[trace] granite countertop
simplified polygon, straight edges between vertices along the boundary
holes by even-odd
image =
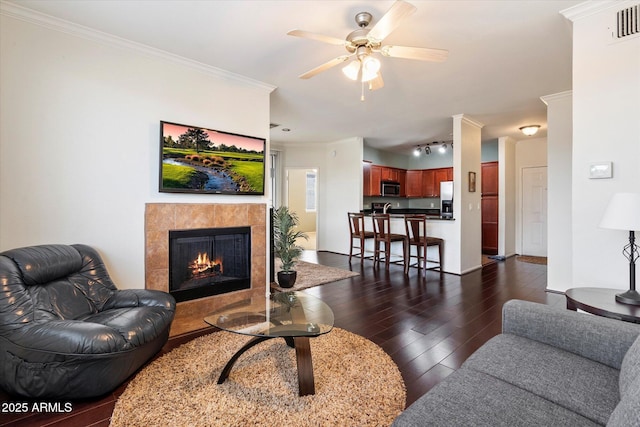
[[[439,213],[439,209],[431,209],[409,208],[392,208],[387,210],[391,218],[403,218],[407,215],[414,214],[425,214],[427,217],[427,219],[434,220],[443,220],[448,221],[456,219],[454,218],[445,218],[441,217]],[[371,215],[373,209],[364,209],[360,211],[366,215]]]

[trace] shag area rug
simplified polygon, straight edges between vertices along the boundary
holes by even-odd
[[[361,273],[351,271],[302,261],[298,261],[293,268],[297,271],[297,278],[293,288],[288,288],[283,290],[289,291],[305,289],[316,286],[337,281],[351,277],[357,276]],[[275,268],[276,272],[281,270],[281,264],[277,258]],[[282,290],[284,288],[275,287]]]
[[[334,328],[330,333],[310,339],[316,391],[314,395],[299,397],[295,351],[279,338],[266,341],[245,352],[237,361],[225,383],[218,385],[217,379],[226,362],[250,337],[224,332],[217,332],[192,340],[154,361],[137,374],[117,401],[110,426],[361,426],[388,426],[404,408],[406,397],[405,386],[397,366],[383,350],[371,341],[339,328]]]

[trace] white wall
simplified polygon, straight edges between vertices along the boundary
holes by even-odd
[[[571,287],[572,281],[572,212],[571,208],[572,192],[572,93],[569,91],[543,97],[543,101],[547,104],[548,145],[547,149],[548,165],[548,219],[547,236],[548,248],[547,289],[563,291]]]
[[[363,190],[362,185],[363,138],[355,137],[325,144],[285,145],[274,144],[274,148],[280,150],[283,168],[311,168],[318,169],[318,216],[317,249],[346,254],[349,250],[349,231],[347,217],[347,212],[358,212],[362,207]]]
[[[498,139],[499,171],[499,217],[498,224],[499,228],[498,249],[498,254],[507,257],[514,255],[516,252],[516,217],[517,193],[516,189],[517,185],[516,170],[516,141],[509,137],[502,137]]]
[[[615,12],[638,2],[627,1],[596,4],[587,2],[564,13],[573,23],[573,101],[572,208],[573,287],[592,286],[627,289],[629,285],[629,271],[628,262],[621,254],[622,248],[628,241],[628,232],[603,229],[597,227],[609,200],[615,192],[640,192],[640,77],[640,36],[621,42],[611,42],[609,28],[615,24]],[[589,179],[588,173],[590,162],[613,161],[613,179]]]
[[[447,250],[446,257],[447,271],[458,274],[462,274],[480,268],[482,264],[481,200],[481,129],[483,125],[463,115],[455,115],[453,119],[453,128],[454,148],[453,152],[454,170],[454,214],[457,233],[451,239],[454,246],[460,251],[454,259],[450,259],[450,252]],[[476,173],[476,192],[469,192],[468,183],[468,175],[470,171]],[[445,241],[445,251],[448,246]]]
[[[0,48],[2,71],[0,78],[0,251],[20,246],[50,243],[84,243],[94,246],[102,254],[113,277],[120,288],[144,288],[144,211],[146,202],[267,203],[267,197],[163,194],[158,193],[159,155],[159,120],[166,120],[265,138],[269,137],[269,94],[273,88],[258,82],[150,51],[102,36],[97,37],[68,25],[49,21],[46,27],[22,20],[3,14],[0,18]]]

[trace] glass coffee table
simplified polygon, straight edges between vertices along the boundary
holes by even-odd
[[[315,387],[309,339],[329,332],[333,329],[334,316],[330,307],[319,299],[300,292],[278,292],[266,297],[258,297],[237,302],[223,307],[207,315],[203,320],[208,324],[225,331],[254,337],[236,352],[226,364],[218,380],[218,384],[222,384],[227,378],[234,364],[243,353],[261,342],[275,338],[283,338],[289,347],[295,348],[298,376],[299,396],[315,394]]]

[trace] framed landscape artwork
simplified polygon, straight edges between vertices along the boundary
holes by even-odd
[[[236,134],[205,128],[160,121],[160,177],[159,192],[249,195],[263,195],[265,182],[265,157],[266,139]]]

